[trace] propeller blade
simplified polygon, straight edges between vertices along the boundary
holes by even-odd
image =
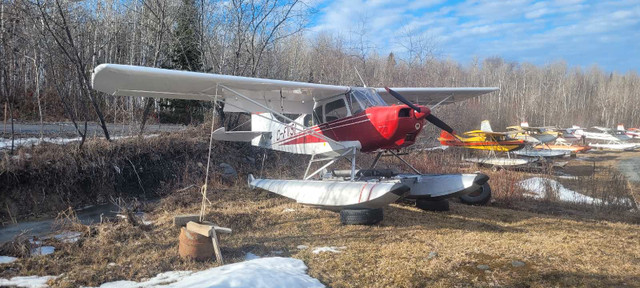
[[[411,108],[417,112],[421,112],[421,109],[409,101],[400,94],[395,91],[391,90],[389,87],[385,87],[386,91],[392,95],[393,97],[397,99],[401,102],[407,105]]]
[[[434,125],[443,130],[453,135],[454,134],[454,130],[449,126],[441,120],[432,114],[428,114],[425,119],[430,122]]]
[[[453,135],[454,135],[454,130],[449,126],[441,120],[435,116],[431,114],[430,114],[425,117],[425,119],[433,124],[439,128]],[[388,87],[385,87],[386,91],[401,102],[407,105],[414,110],[419,113],[421,112],[421,109],[412,103],[410,102],[400,94],[395,91],[394,91]]]

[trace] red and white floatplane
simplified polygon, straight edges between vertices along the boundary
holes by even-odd
[[[248,181],[251,187],[264,189],[285,196],[303,204],[340,212],[344,224],[372,224],[382,220],[382,207],[403,197],[414,199],[419,207],[426,208],[448,197],[459,197],[468,203],[486,203],[490,196],[489,177],[481,173],[461,174],[423,174],[397,155],[398,149],[413,145],[427,121],[446,131],[453,132],[450,127],[432,114],[428,105],[441,105],[461,101],[498,90],[492,87],[478,88],[365,88],[243,77],[112,64],[103,64],[95,67],[92,79],[93,88],[113,96],[132,96],[224,102],[224,112],[251,112],[251,131],[225,131],[225,127],[214,131],[212,136],[215,140],[250,142],[253,146],[312,156],[302,179],[257,179],[249,174]],[[384,156],[397,157],[411,169],[412,173],[400,173],[376,168],[379,159]],[[375,162],[367,169],[357,169],[356,158],[358,152],[375,154]],[[327,168],[340,159],[349,159],[351,170],[328,172]],[[314,171],[310,168],[314,164],[320,167]],[[300,116],[290,118],[291,113]],[[397,106],[388,103],[403,103]]]

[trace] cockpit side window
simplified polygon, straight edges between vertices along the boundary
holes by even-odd
[[[345,100],[342,98],[335,100],[326,104],[325,107],[325,122],[328,122],[347,117],[349,112],[345,103]]]
[[[306,127],[310,127],[314,125],[314,121],[312,116],[311,114],[307,114],[303,119],[303,125]]]

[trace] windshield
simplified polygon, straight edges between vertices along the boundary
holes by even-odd
[[[378,93],[374,90],[370,88],[353,88],[349,94],[349,100],[352,110],[352,114],[355,114],[365,109],[370,107],[381,106],[387,106],[387,105]]]

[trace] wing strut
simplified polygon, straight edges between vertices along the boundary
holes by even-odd
[[[335,157],[331,157],[325,158],[315,159],[315,154],[313,154],[309,162],[303,178],[305,180],[307,180],[319,173],[334,163],[338,160],[342,158],[346,158],[346,159],[351,161],[351,180],[349,181],[354,181],[356,172],[355,155],[356,157],[356,147],[352,147],[348,149],[340,155]],[[320,162],[322,161],[330,161],[309,175],[308,173],[312,163],[316,162]],[[345,155],[352,153],[351,160]]]

